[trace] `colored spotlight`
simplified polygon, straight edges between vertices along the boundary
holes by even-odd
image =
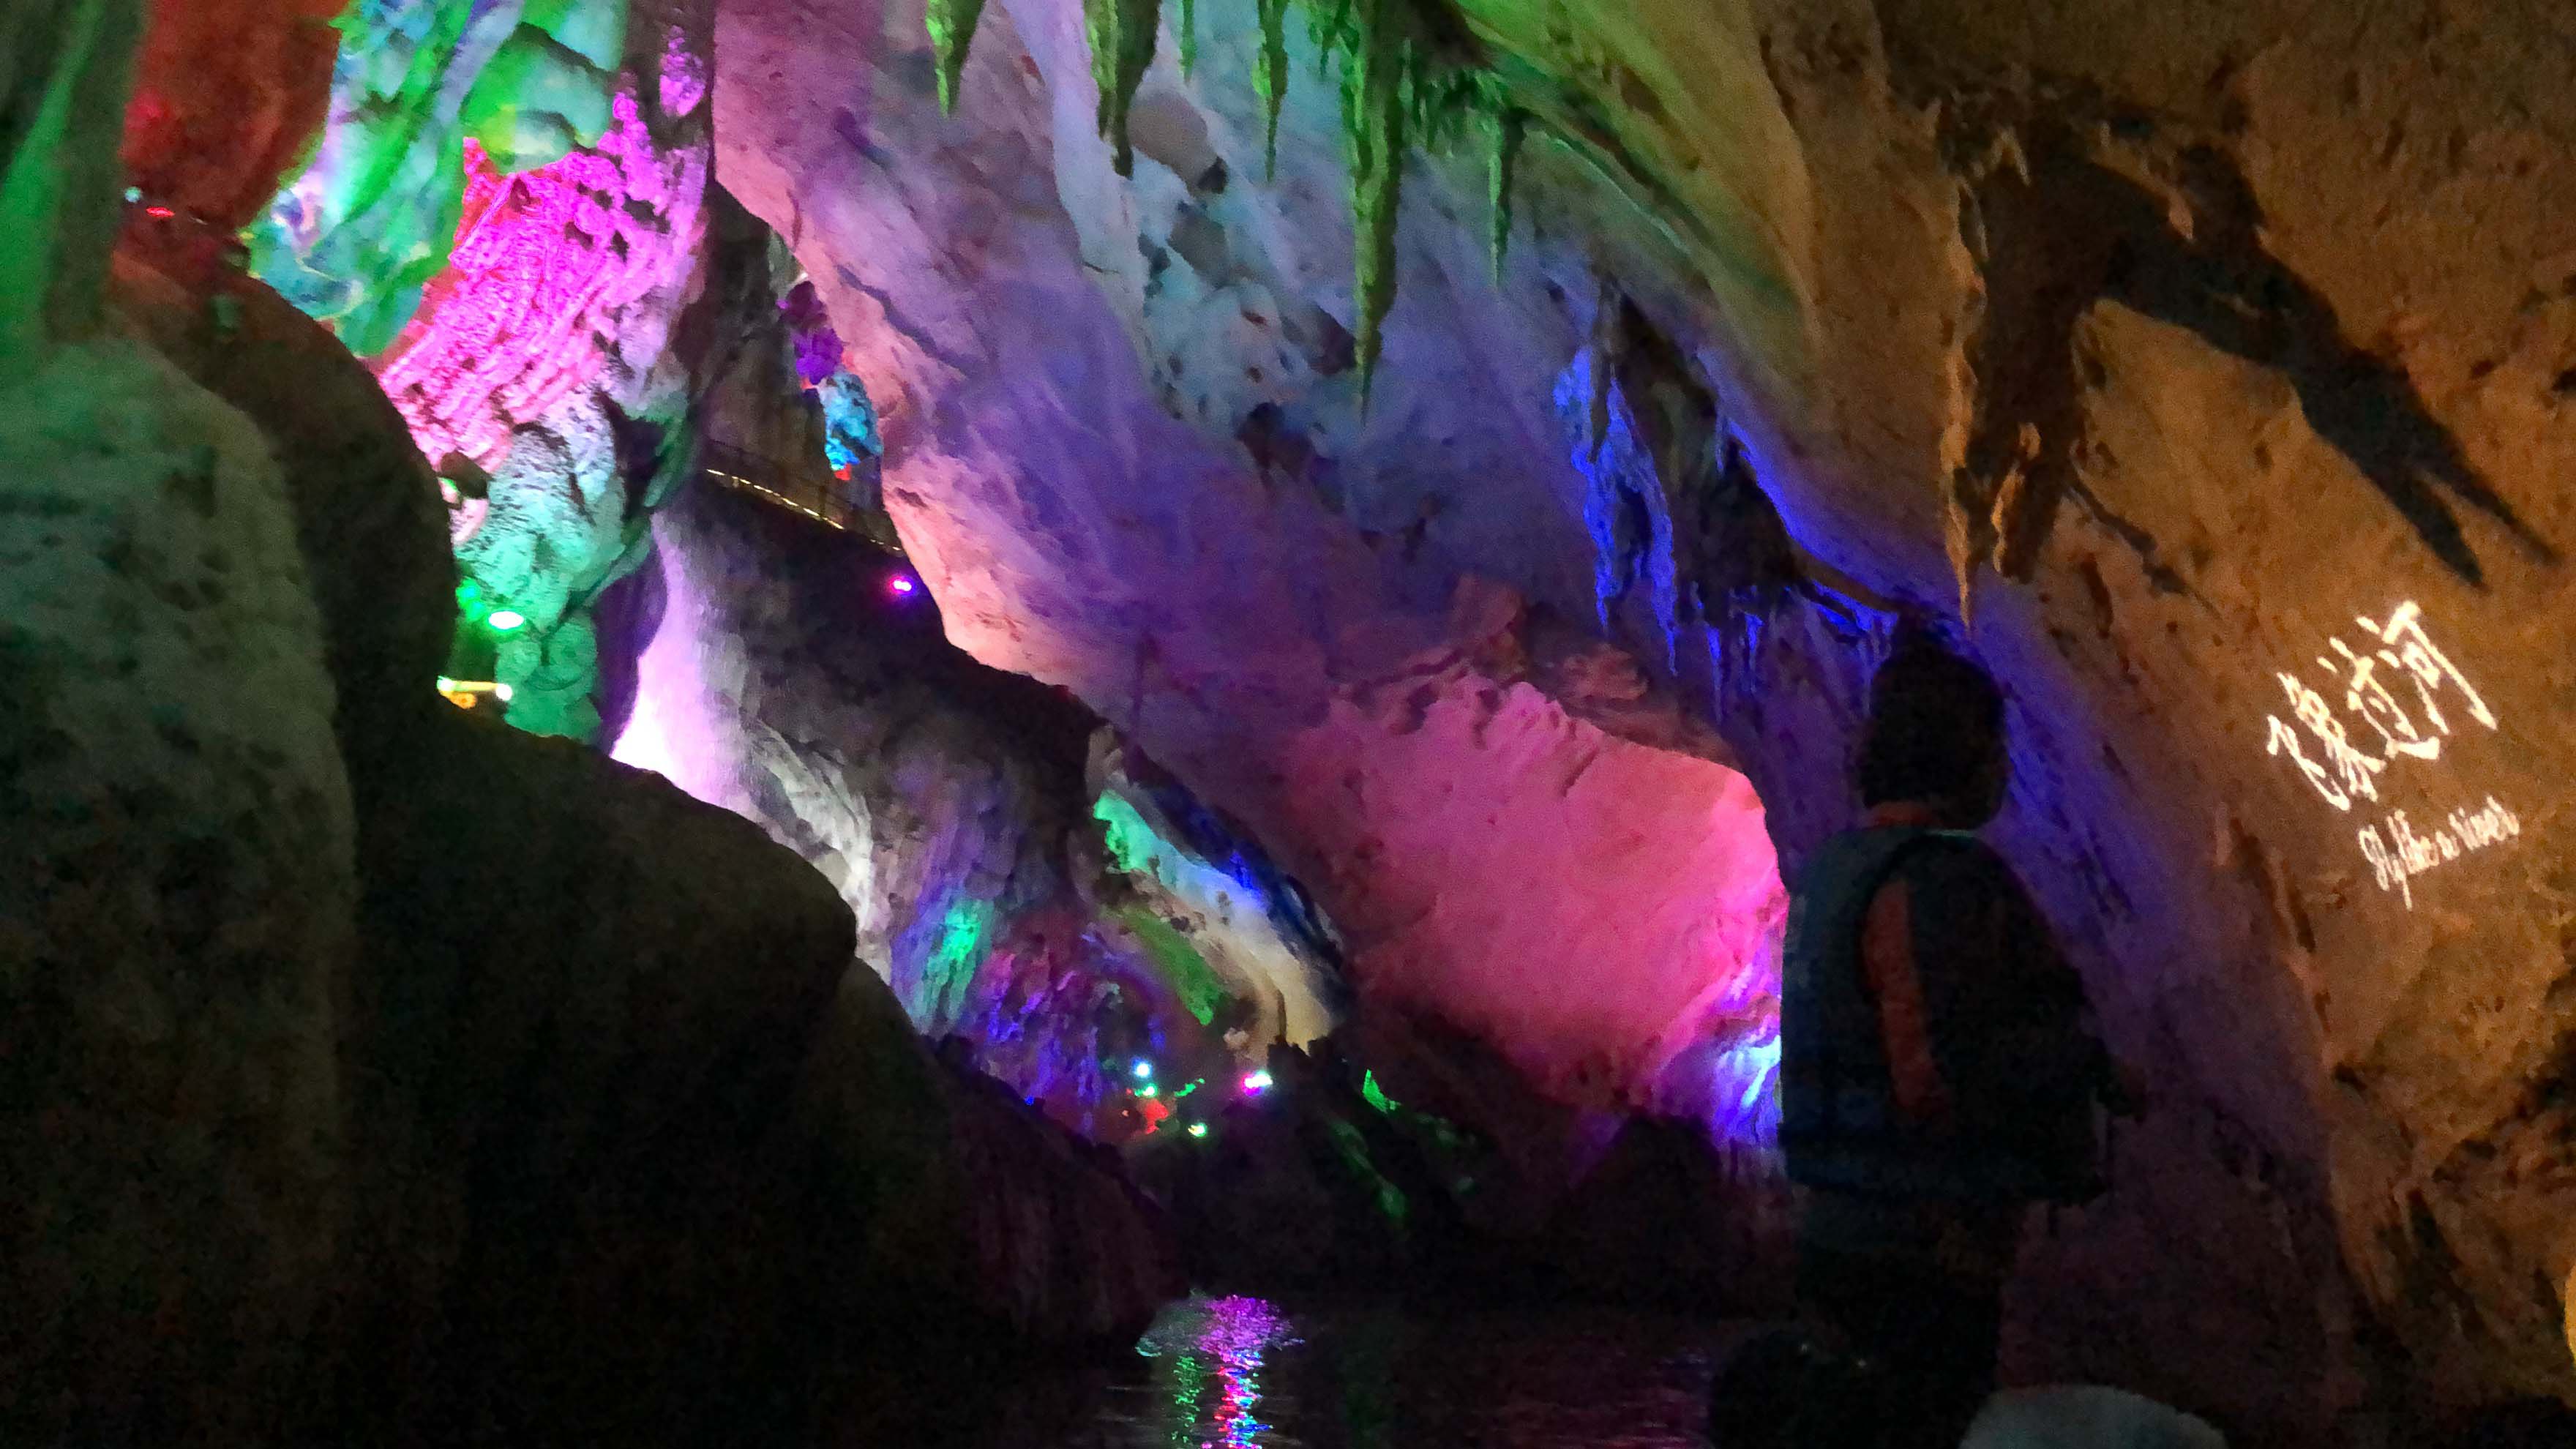
[[[1203,1122],[1192,1122],[1188,1128],[1188,1135],[1194,1138],[1205,1138],[1208,1134],[1208,1126]]]
[[[1160,1097],[1160,1089],[1155,1085],[1149,1082],[1137,1088],[1136,1095],[1141,1099],[1151,1100]]]
[[[916,593],[920,586],[917,580],[907,573],[896,573],[889,578],[887,588],[892,595],[898,598],[908,597]]]
[[[1154,1066],[1149,1060],[1139,1059],[1132,1064],[1131,1072],[1134,1077],[1140,1080],[1150,1080],[1154,1075]]]
[[[523,627],[527,621],[525,616],[518,611],[509,609],[498,609],[489,614],[488,621],[493,629],[499,632],[511,632]]]
[[[1247,1094],[1257,1094],[1273,1086],[1273,1079],[1270,1073],[1265,1070],[1256,1070],[1245,1075],[1242,1080],[1242,1089]]]

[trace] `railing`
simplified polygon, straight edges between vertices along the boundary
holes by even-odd
[[[785,466],[709,438],[700,443],[700,465],[704,472],[719,483],[750,492],[838,530],[851,531],[859,522],[856,511],[831,474]]]

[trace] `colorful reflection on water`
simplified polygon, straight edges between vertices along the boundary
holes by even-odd
[[[1716,1350],[1732,1333],[1724,1325],[1569,1306],[1537,1310],[1429,1311],[1390,1300],[1282,1303],[1258,1298],[1202,1296],[1171,1305],[1122,1364],[1072,1374],[979,1381],[966,1391],[927,1389],[933,1401],[876,1405],[884,1415],[842,1441],[858,1449],[1260,1449],[1706,1449],[1700,1432]]]
[[[1166,1429],[1174,1449],[1250,1449],[1272,1442],[1265,1437],[1271,1426],[1260,1418],[1262,1368],[1270,1351],[1303,1346],[1287,1317],[1264,1299],[1237,1296],[1196,1300],[1159,1321],[1139,1345],[1139,1355],[1154,1362],[1169,1391],[1173,1413]]]

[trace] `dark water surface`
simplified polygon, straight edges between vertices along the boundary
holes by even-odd
[[[1712,1367],[1730,1336],[1724,1326],[1593,1309],[1429,1312],[1383,1303],[1289,1304],[1251,1297],[1198,1297],[1169,1308],[1123,1365],[996,1387],[982,1402],[958,1405],[953,1422],[921,1426],[921,1449],[1438,1449],[1698,1449]]]

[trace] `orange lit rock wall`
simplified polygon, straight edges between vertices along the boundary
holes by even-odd
[[[325,119],[339,33],[330,25],[343,0],[153,0],[123,144],[125,162],[148,201],[195,215],[224,228],[240,227],[259,212],[294,167]]]

